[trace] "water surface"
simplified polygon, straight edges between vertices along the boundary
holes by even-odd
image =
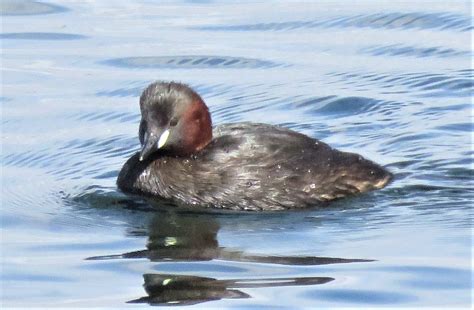
[[[308,3],[183,1],[179,2],[129,1],[103,2],[40,1],[1,1],[2,91],[0,101],[2,116],[2,168],[1,257],[2,307],[101,306],[195,305],[202,308],[309,307],[470,307],[472,303],[471,235],[473,214],[472,129],[471,7],[468,1],[362,2],[353,7],[345,1]],[[186,82],[196,89],[208,104],[215,124],[238,121],[265,122],[285,126],[324,141],[342,150],[357,152],[385,166],[397,175],[395,181],[383,190],[306,211],[263,214],[213,213],[180,211],[166,205],[156,206],[118,192],[114,182],[121,166],[138,148],[138,97],[145,86],[157,79]]]

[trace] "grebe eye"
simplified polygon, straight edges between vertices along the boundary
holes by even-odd
[[[178,119],[176,118],[172,118],[174,119],[171,119],[169,126],[172,127],[176,126],[178,122]]]

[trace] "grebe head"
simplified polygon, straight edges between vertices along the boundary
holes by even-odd
[[[140,161],[147,159],[152,154],[159,150],[166,150],[170,155],[181,156],[186,156],[200,151],[212,140],[212,126],[210,114],[207,107],[202,99],[196,92],[186,85],[173,82],[155,82],[147,87],[143,92],[140,98],[140,108],[142,116],[139,129],[139,137],[142,147],[140,154]]]

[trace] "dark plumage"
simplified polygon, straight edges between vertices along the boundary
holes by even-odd
[[[319,141],[285,128],[265,124],[247,123],[226,124],[215,127],[210,133],[211,126],[209,114],[201,98],[189,88],[181,84],[171,83],[154,83],[145,90],[140,101],[142,116],[140,131],[140,140],[143,146],[141,154],[137,153],[128,160],[120,172],[117,183],[120,189],[126,192],[169,200],[179,205],[238,210],[277,210],[302,208],[317,205],[324,202],[384,187],[392,178],[391,173],[378,165],[356,154],[338,151]],[[165,144],[157,150],[156,145],[166,130],[170,132]],[[187,134],[194,136],[192,140],[186,139]],[[144,160],[140,162],[140,156],[145,154]]]

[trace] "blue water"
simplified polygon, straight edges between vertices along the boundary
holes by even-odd
[[[121,307],[181,304],[204,308],[252,308],[268,306],[288,309],[322,307],[472,307],[472,221],[473,217],[472,108],[473,80],[471,40],[472,20],[469,1],[414,1],[366,2],[328,1],[304,3],[271,1],[253,2],[227,1],[30,1],[0,1],[2,65],[0,102],[2,115],[1,184],[1,303],[2,307]],[[163,205],[155,208],[139,198],[131,198],[117,191],[115,180],[122,164],[138,149],[138,97],[145,86],[157,79],[186,82],[198,90],[211,109],[214,124],[238,121],[251,121],[279,124],[317,138],[343,150],[357,152],[388,167],[397,177],[393,183],[383,190],[334,203],[327,208],[266,214],[238,214],[177,211]]]

